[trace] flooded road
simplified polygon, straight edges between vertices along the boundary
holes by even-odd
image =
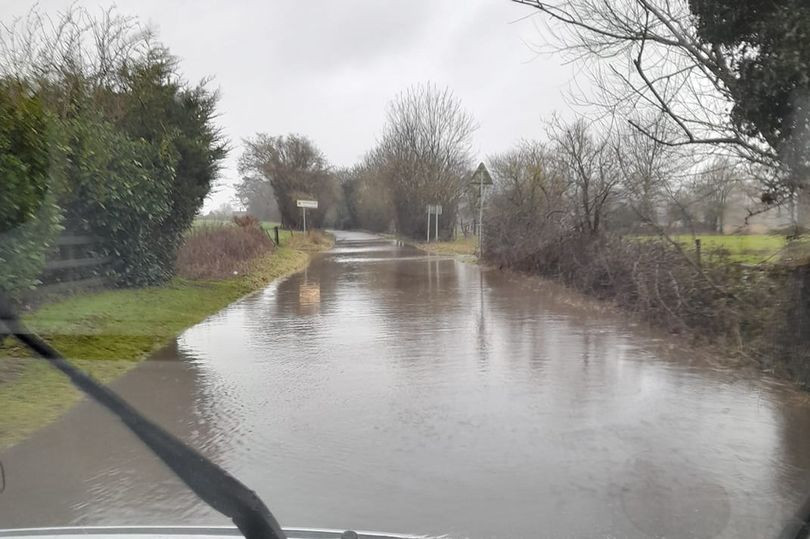
[[[675,342],[658,339],[623,320],[539,280],[469,265],[361,233],[340,233],[336,248],[315,258],[310,268],[240,301],[182,334],[172,345],[113,385],[145,412],[243,480],[263,497],[283,525],[370,529],[481,538],[498,537],[774,537],[810,491],[810,409],[806,396],[771,381],[712,366]],[[221,524],[224,519],[202,505],[115,420],[92,403],[83,402],[51,426],[0,455],[7,483],[0,497],[1,527],[108,524]]]

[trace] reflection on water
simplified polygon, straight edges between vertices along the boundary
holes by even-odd
[[[283,524],[449,534],[461,537],[773,537],[808,488],[810,409],[801,395],[779,385],[713,367],[676,343],[652,336],[543,281],[479,268],[366,235],[342,233],[334,250],[315,258],[310,268],[235,304],[184,333],[169,352],[183,361],[149,361],[117,384],[137,405],[240,477],[263,496]],[[114,422],[88,403],[1,458],[16,476],[0,499],[0,520],[8,525],[50,525],[63,523],[218,523],[219,517],[200,505]],[[33,503],[49,511],[32,511]]]
[[[313,315],[319,313],[320,303],[320,282],[309,277],[308,269],[303,272],[303,279],[298,280],[298,297],[297,314],[302,315]]]

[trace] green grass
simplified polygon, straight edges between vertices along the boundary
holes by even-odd
[[[704,255],[711,256],[712,252],[721,251],[728,255],[729,259],[735,262],[747,264],[776,263],[783,259],[787,252],[786,248],[788,244],[785,236],[765,234],[737,235],[701,234],[695,236],[684,234],[670,237],[684,246],[687,251],[695,251],[695,239],[701,239],[701,250]],[[804,245],[807,240],[803,239],[793,245]],[[639,239],[649,238],[647,236],[640,236]]]
[[[478,245],[478,238],[471,236],[466,238],[458,238],[452,241],[448,241],[427,243],[418,243],[416,246],[423,250],[436,253],[443,254],[467,256],[475,256]]]
[[[787,242],[784,236],[761,234],[763,235],[700,235],[696,236],[701,240],[701,250],[706,253],[717,250],[725,251],[732,260],[743,263],[756,264],[777,258],[781,250],[786,246]],[[672,237],[680,243],[694,249],[694,239],[690,234]]]
[[[121,289],[79,295],[46,305],[24,317],[26,322],[74,362],[102,381],[108,382],[121,375],[169,341],[184,329],[201,321],[240,297],[269,283],[276,278],[296,272],[306,266],[310,256],[301,249],[281,248],[273,253],[256,259],[246,275],[225,280],[209,281],[190,281],[177,278],[163,286],[138,289]],[[7,375],[0,388],[0,449],[12,445],[58,417],[81,397],[63,376],[41,360],[18,358],[26,356],[21,348],[8,344],[0,352],[0,362],[9,362],[13,368],[0,370]]]
[[[202,219],[196,218],[192,223],[192,227],[197,228],[195,227],[214,226],[220,226],[231,225],[234,223],[230,220],[224,219]]]
[[[290,240],[293,236],[293,231],[288,229],[284,229],[280,228],[279,233],[279,238],[281,246],[287,245],[288,240]],[[273,238],[273,227],[277,226],[281,227],[279,223],[266,221],[262,221],[261,224],[262,228],[268,231]]]

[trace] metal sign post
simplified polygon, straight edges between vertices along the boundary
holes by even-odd
[[[426,243],[429,243],[430,237],[430,223],[431,219],[432,207],[433,206],[429,205],[427,207],[427,216],[426,237]]]
[[[300,199],[296,201],[298,207],[302,208],[303,220],[303,232],[306,233],[307,231],[306,216],[306,212],[307,208],[318,209],[318,201],[314,200],[300,200]]]
[[[483,219],[484,191],[484,185],[493,185],[493,182],[490,174],[483,162],[481,162],[473,175],[470,183],[479,185],[479,211],[478,234],[478,255],[481,257],[483,241],[483,228],[482,223]]]
[[[438,241],[438,221],[439,217],[442,213],[442,205],[427,205],[427,217],[426,238],[426,242],[429,243],[430,239],[431,217],[432,214],[435,215],[435,226],[434,241]]]

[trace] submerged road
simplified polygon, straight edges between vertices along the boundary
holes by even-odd
[[[114,387],[149,415],[239,477],[262,496],[283,525],[367,529],[480,538],[549,537],[774,537],[810,492],[810,407],[806,395],[760,376],[720,368],[674,341],[655,335],[543,280],[484,269],[361,233],[339,233],[335,249],[316,256],[310,267],[234,304],[181,334],[174,343],[115,383]],[[82,403],[28,440],[0,454],[6,480],[0,499],[0,527],[111,524],[222,524],[224,519],[201,504],[113,418],[90,401]]]

